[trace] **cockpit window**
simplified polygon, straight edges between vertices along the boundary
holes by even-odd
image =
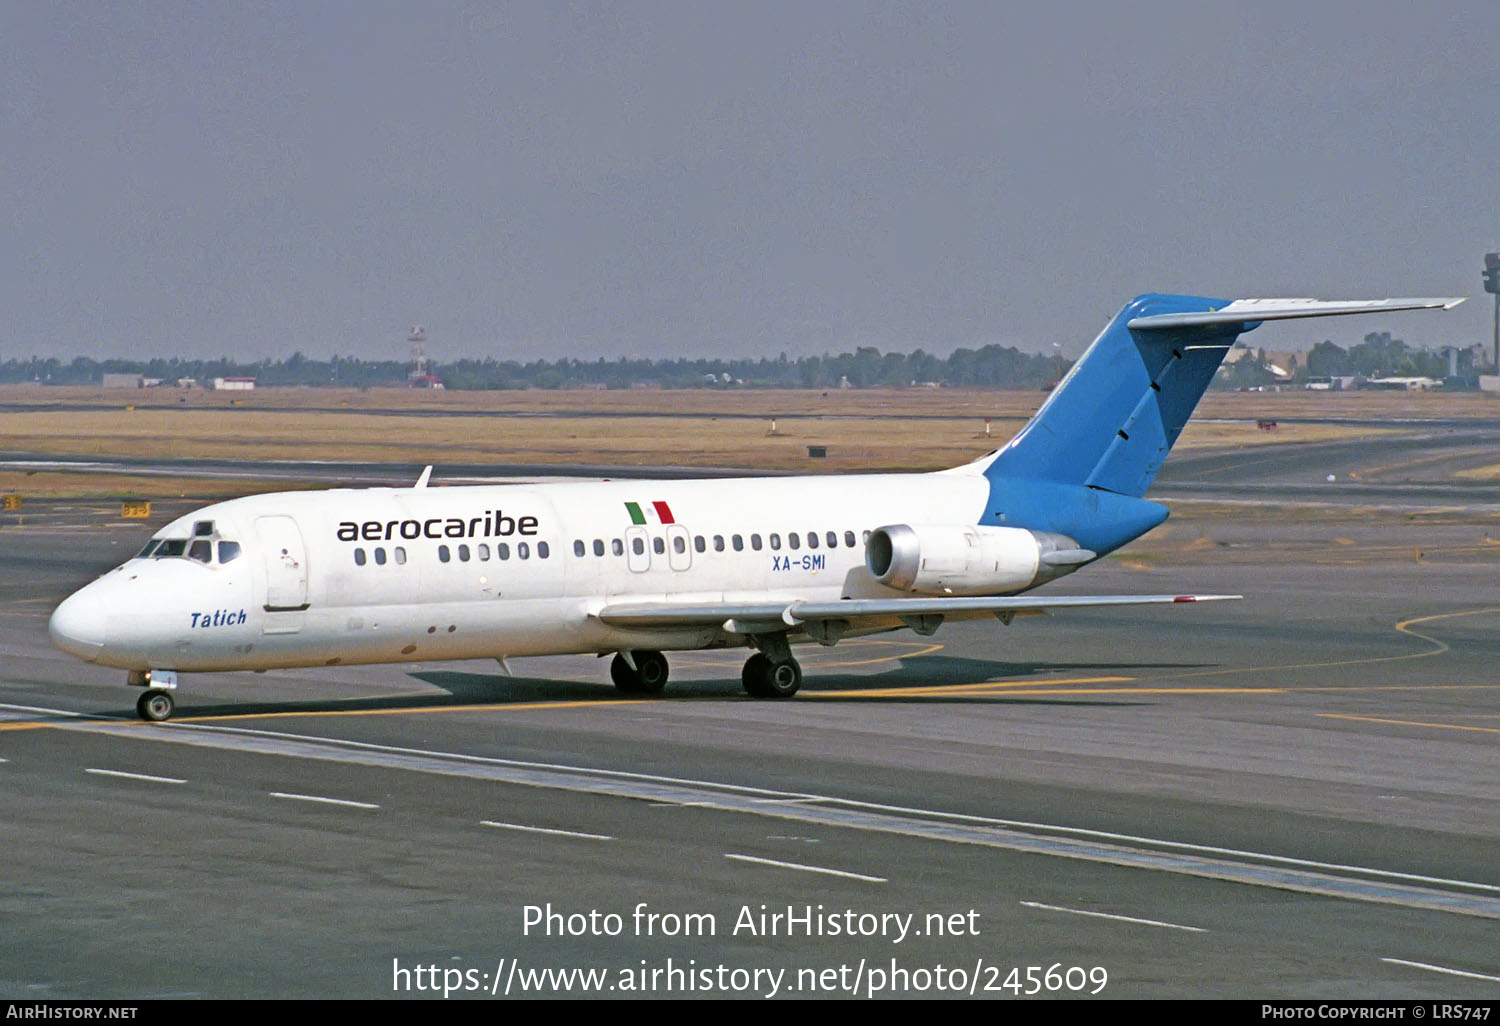
[[[242,551],[241,545],[237,542],[212,536],[201,536],[201,528],[205,525],[213,527],[212,521],[202,521],[195,524],[195,535],[190,538],[154,538],[147,542],[136,558],[141,559],[187,558],[206,565],[229,563],[238,558]]]
[[[214,521],[199,521],[194,524],[193,536],[198,537],[207,537],[213,535],[214,531]]]

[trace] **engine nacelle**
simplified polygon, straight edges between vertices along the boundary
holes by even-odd
[[[866,544],[866,566],[878,582],[891,588],[914,593],[945,595],[992,595],[1019,592],[1064,575],[1095,558],[1095,552],[1080,548],[1075,540],[1062,535],[1016,528],[972,525],[901,525],[885,526],[872,531]]]

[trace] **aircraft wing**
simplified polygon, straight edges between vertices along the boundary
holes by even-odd
[[[990,613],[1008,623],[1012,616],[1042,614],[1057,609],[1163,604],[1179,604],[1240,599],[1239,595],[1166,595],[930,597],[855,599],[815,602],[797,600],[761,603],[623,603],[607,605],[594,614],[601,622],[614,626],[636,628],[672,628],[719,625],[729,632],[751,634],[802,628],[819,640],[833,627],[836,634],[866,627],[902,624],[929,634],[948,616],[967,618]]]

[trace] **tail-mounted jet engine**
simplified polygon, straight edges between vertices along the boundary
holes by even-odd
[[[900,525],[885,526],[872,531],[866,544],[866,566],[878,582],[894,589],[917,594],[946,595],[995,595],[1021,591],[1065,575],[1097,557],[1095,552],[1081,548],[1076,541],[1063,535],[1017,528],[955,525]]]

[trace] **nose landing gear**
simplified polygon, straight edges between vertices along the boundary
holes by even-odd
[[[136,707],[138,713],[141,718],[149,722],[163,722],[169,719],[173,713],[175,704],[170,692],[158,689],[146,690],[139,698]]]
[[[175,671],[160,670],[130,671],[127,681],[128,685],[146,688],[136,703],[137,714],[144,720],[150,722],[166,722],[172,715],[176,706],[171,692],[177,687],[177,675]]]

